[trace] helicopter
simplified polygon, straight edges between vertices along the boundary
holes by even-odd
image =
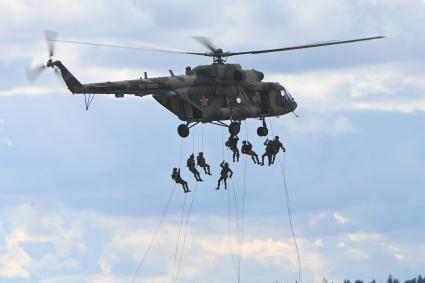
[[[208,123],[220,126],[226,127],[231,135],[237,135],[240,131],[241,121],[251,118],[258,119],[261,123],[257,130],[257,135],[261,137],[269,135],[265,118],[282,116],[289,113],[295,113],[297,104],[289,92],[279,82],[263,82],[264,73],[254,69],[244,69],[238,64],[232,64],[226,63],[228,57],[249,54],[259,54],[344,44],[380,39],[385,37],[379,36],[336,41],[331,41],[271,49],[237,52],[224,51],[217,47],[206,37],[193,37],[210,51],[206,52],[195,52],[179,51],[168,49],[134,47],[57,39],[57,33],[52,31],[46,31],[46,38],[48,46],[49,56],[47,63],[27,70],[28,77],[31,81],[47,68],[53,68],[61,77],[70,91],[74,94],[84,94],[87,111],[95,94],[111,94],[118,98],[122,98],[126,95],[133,95],[141,97],[151,95],[154,99],[184,122],[178,126],[177,131],[182,138],[188,137],[191,128],[201,123]],[[145,71],[143,78],[132,80],[112,81],[82,84],[65,66],[61,61],[53,60],[56,42],[71,44],[78,44],[102,47],[123,48],[150,51],[154,51],[211,57],[213,61],[211,65],[200,65],[193,68],[187,66],[183,75],[175,75],[173,71],[169,70],[170,76],[149,78]]]

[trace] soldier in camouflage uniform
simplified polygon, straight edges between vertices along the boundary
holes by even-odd
[[[194,177],[195,177],[196,181],[203,181],[200,176],[199,172],[196,168],[194,154],[191,154],[188,160],[187,161],[187,167],[188,167],[190,172],[193,173]]]
[[[241,150],[242,154],[250,155],[254,163],[255,164],[259,164],[260,166],[260,162],[258,156],[252,149],[252,144],[248,141],[245,140],[241,143],[243,144]]]
[[[274,163],[276,156],[279,152],[281,148],[283,152],[286,152],[286,150],[282,143],[281,142],[280,143],[279,136],[275,136],[274,140],[272,141],[274,149],[272,159],[272,164]]]
[[[218,185],[216,189],[217,190],[219,190],[221,181],[223,181],[225,186],[225,190],[227,190],[227,178],[232,178],[233,174],[233,171],[229,168],[229,164],[227,162],[223,161],[220,163],[221,171],[221,176],[218,181]],[[227,174],[231,173],[230,174],[230,175]]]
[[[181,184],[184,191],[184,193],[186,193],[191,192],[188,187],[188,185],[186,181],[182,179],[180,173],[180,169],[174,168],[173,167],[173,171],[171,176],[174,181],[179,184]]]
[[[210,172],[210,166],[207,164],[205,159],[203,155],[203,152],[199,152],[198,156],[197,157],[197,165],[204,169],[205,174],[209,175],[213,175]]]
[[[269,167],[272,163],[273,165],[273,156],[275,152],[275,147],[273,141],[274,140],[270,140],[266,139],[266,140],[264,143],[264,144],[266,147],[265,153],[262,156],[262,161],[261,165],[264,166],[264,159],[267,155],[268,161],[268,165]]]
[[[240,155],[239,150],[237,144],[239,140],[240,139],[236,136],[238,135],[230,135],[230,136],[226,142],[225,145],[230,148],[230,149],[233,153],[233,162],[235,162],[235,159],[238,163],[239,161],[239,157]]]

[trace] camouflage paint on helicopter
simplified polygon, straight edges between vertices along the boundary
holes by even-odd
[[[188,66],[185,75],[142,79],[99,83],[81,84],[67,69],[59,60],[49,64],[59,68],[63,78],[69,89],[73,93],[100,94],[113,94],[117,97],[122,97],[126,94],[139,96],[152,95],[159,103],[172,112],[183,121],[190,122],[207,122],[227,120],[244,120],[248,118],[254,118],[284,115],[295,110],[297,105],[288,92],[278,83],[261,82],[264,76],[261,72],[254,70],[243,70],[239,64],[217,64],[197,66],[192,71]]]

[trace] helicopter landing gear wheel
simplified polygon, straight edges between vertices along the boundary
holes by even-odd
[[[188,137],[190,131],[188,126],[185,124],[180,124],[177,129],[178,133],[180,136],[180,137],[184,138]]]
[[[258,127],[257,130],[257,135],[261,137],[269,135],[268,134],[268,128],[266,127]]]
[[[231,122],[228,129],[230,134],[235,136],[236,135],[240,132],[240,123],[236,122]]]

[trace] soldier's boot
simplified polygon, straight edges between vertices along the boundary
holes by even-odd
[[[217,188],[216,186],[215,190],[219,190],[220,186],[220,183],[221,179],[219,179],[217,184]]]

